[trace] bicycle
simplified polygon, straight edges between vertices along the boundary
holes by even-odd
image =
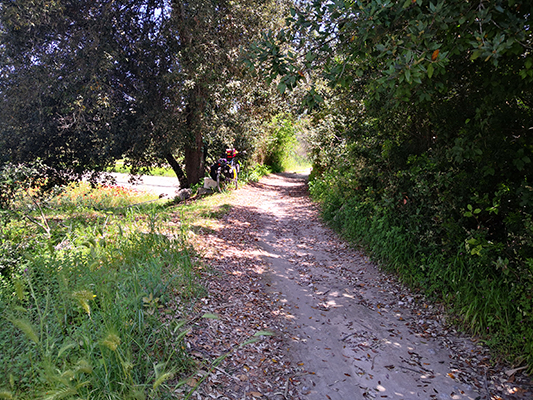
[[[237,160],[235,159],[238,153],[235,149],[226,149],[226,158],[220,158],[211,168],[211,177],[217,182],[217,188],[219,192],[235,188],[236,191],[238,188],[238,177],[240,170],[240,166]]]

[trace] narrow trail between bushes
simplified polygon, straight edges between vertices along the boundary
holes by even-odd
[[[306,174],[286,173],[268,176],[227,196],[226,202],[231,208],[213,227],[199,229],[193,242],[203,261],[213,269],[206,269],[209,293],[200,300],[195,310],[199,315],[206,313],[217,315],[219,319],[199,319],[187,337],[187,346],[200,367],[198,374],[189,380],[189,389],[202,382],[192,398],[249,399],[470,399],[531,399],[533,394],[520,370],[505,368],[494,363],[485,347],[447,325],[441,309],[400,284],[394,277],[383,272],[362,253],[355,250],[321,222],[317,206],[308,198]],[[239,346],[258,331],[270,331],[274,336],[260,336],[257,342]],[[228,355],[218,366],[208,366],[209,361],[224,354]]]

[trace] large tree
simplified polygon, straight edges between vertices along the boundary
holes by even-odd
[[[80,174],[85,167],[99,171],[109,164],[109,154],[120,153],[120,129],[129,130],[124,126],[128,121],[128,103],[127,92],[120,89],[115,78],[116,69],[114,65],[116,25],[109,8],[93,6],[91,1],[74,3],[54,2],[7,1],[2,3],[1,16],[2,20],[0,94],[0,143],[3,158],[15,162],[24,162],[40,158],[62,175]],[[97,147],[99,151],[86,151]]]
[[[238,48],[252,38],[264,23],[266,14],[276,13],[271,1],[253,0],[238,3],[229,1],[111,0],[87,1],[10,0],[2,2],[0,12],[0,159],[18,163],[39,159],[52,168],[57,178],[66,179],[80,176],[88,171],[102,171],[118,158],[125,157],[135,171],[166,161],[174,168],[182,186],[197,183],[204,173],[205,144],[210,134],[235,117],[248,88],[239,59]]]

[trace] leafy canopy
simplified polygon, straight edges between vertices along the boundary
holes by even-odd
[[[267,20],[264,15],[274,15],[276,11],[271,2],[253,0],[238,2],[196,0],[188,2],[173,0],[16,0],[3,1],[0,10],[0,162],[22,163],[38,159],[53,169],[59,181],[79,177],[87,171],[103,171],[118,158],[124,158],[136,171],[171,160],[183,186],[194,183],[203,176],[204,147],[214,132],[221,130],[229,132],[230,140],[240,133],[251,114],[237,115],[237,110],[246,108],[245,101],[253,102],[258,85],[256,81],[250,85],[239,59],[239,47],[252,38]]]
[[[500,81],[512,80],[513,84],[528,85],[533,84],[533,41],[530,23],[532,8],[531,2],[518,0],[478,1],[411,0],[401,1],[374,0],[360,1],[317,1],[303,2],[292,9],[285,30],[264,33],[263,40],[251,47],[249,65],[259,62],[256,66],[264,72],[270,80],[279,79],[278,90],[283,91],[306,79],[310,72],[318,70],[332,86],[350,87],[361,82],[368,84],[367,96],[371,98],[387,97],[396,102],[400,100],[430,101],[431,97],[450,90],[450,71],[460,62],[463,70],[487,63],[491,71],[498,71]],[[494,83],[492,73],[484,76],[485,84]],[[311,96],[306,99],[312,105],[321,98]]]

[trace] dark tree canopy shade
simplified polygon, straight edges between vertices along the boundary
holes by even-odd
[[[317,0],[292,8],[285,30],[267,34],[250,49],[249,65],[265,74],[272,81],[277,78],[278,89],[282,92],[309,78],[310,72],[317,73],[332,89],[337,103],[335,115],[342,115],[345,126],[342,131],[345,140],[353,144],[355,157],[365,159],[369,167],[357,173],[368,173],[371,185],[388,182],[401,171],[425,158],[431,167],[456,174],[456,200],[461,202],[449,217],[458,220],[460,208],[477,201],[488,209],[496,204],[507,212],[532,212],[531,189],[533,138],[531,134],[533,115],[533,34],[531,28],[532,3],[528,1],[502,0],[498,1],[462,1],[414,0],[393,2],[380,0],[331,2]],[[313,87],[304,100],[310,106],[326,107],[318,90]],[[506,234],[501,228],[503,217],[487,217],[494,235],[504,238]],[[533,251],[525,245],[523,257],[533,256]],[[395,197],[407,189],[398,187]]]
[[[99,10],[90,6],[90,2],[79,2],[79,8],[55,2],[49,5],[24,2],[4,2],[2,6],[2,50],[0,90],[1,96],[1,140],[3,156],[14,162],[22,162],[40,158],[57,168],[59,173],[77,174],[87,167],[97,170],[103,169],[112,160],[105,152],[119,154],[121,150],[120,130],[131,115],[128,105],[127,92],[119,89],[117,79],[118,72],[112,58],[118,49],[110,47],[115,43],[116,24],[112,19],[109,10]],[[96,34],[101,29],[106,29],[106,34]],[[91,148],[99,148],[94,152],[87,152]]]
[[[0,13],[0,160],[18,163],[39,159],[54,169],[59,179],[69,179],[90,171],[102,171],[119,158],[125,158],[135,171],[168,161],[174,168],[183,187],[198,182],[203,176],[203,160],[206,137],[219,126],[231,119],[231,111],[249,88],[258,84],[246,85],[239,57],[239,47],[254,37],[265,21],[265,16],[276,12],[270,1],[253,1],[238,2],[193,0],[189,2],[165,0],[108,0],[84,1],[9,0],[2,2]]]

